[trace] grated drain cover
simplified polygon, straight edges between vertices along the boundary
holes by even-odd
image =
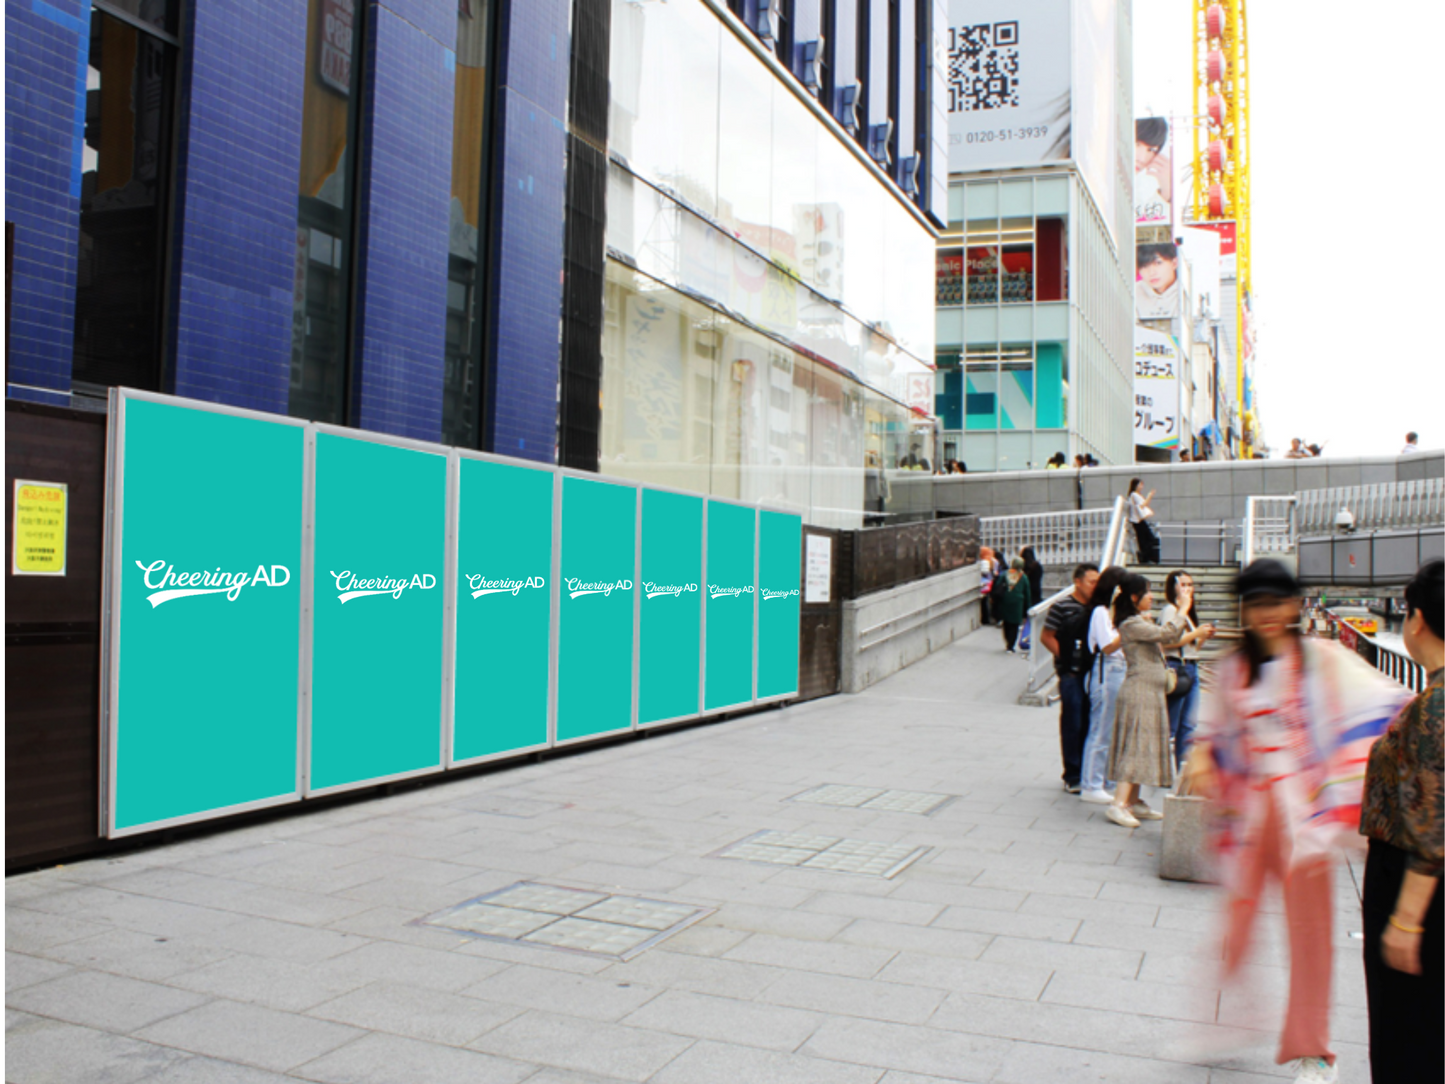
[[[791,800],[829,806],[929,815],[954,800],[956,796],[942,793],[909,791],[834,784],[825,784],[794,796]]]
[[[778,831],[764,830],[717,851],[711,857],[738,859],[787,866],[892,878],[926,854],[931,848]]]
[[[533,882],[521,882],[466,901],[415,922],[482,939],[539,946],[627,960],[712,913],[712,909],[638,897],[611,894]]]

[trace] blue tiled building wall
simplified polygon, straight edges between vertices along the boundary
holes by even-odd
[[[353,381],[356,423],[362,428],[433,441],[441,438],[455,68],[456,0],[395,0],[371,6],[368,17],[368,97],[364,120],[361,196],[361,260],[357,331],[359,358]]]
[[[89,0],[6,0],[6,220],[15,224],[8,373],[12,394],[43,399],[48,396],[23,390],[27,387],[69,392],[73,348],[83,113],[89,41]]]
[[[570,55],[570,0],[511,0],[498,11],[499,67],[493,117],[497,130],[497,179],[493,194],[493,255],[489,310],[494,356],[488,393],[487,433],[495,453],[549,462],[555,459],[566,174],[566,119]]]
[[[176,301],[172,352],[173,390],[179,395],[278,413],[287,411],[291,350],[304,66],[306,62],[306,8],[289,0],[202,0],[188,8],[182,57],[181,130],[178,152],[173,281]]]

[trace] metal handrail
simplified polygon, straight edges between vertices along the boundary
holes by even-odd
[[[1375,483],[1301,491],[1298,495],[1298,535],[1319,535],[1334,533],[1336,517],[1342,508],[1350,510],[1355,530],[1381,530],[1439,526],[1445,519],[1445,477],[1383,483]]]
[[[1354,628],[1330,610],[1325,608],[1324,613],[1327,624],[1340,643],[1355,652],[1380,671],[1416,693],[1422,692],[1428,683],[1428,674],[1425,667],[1414,661],[1407,653],[1399,651]]]
[[[1293,495],[1283,496],[1251,496],[1247,498],[1243,529],[1243,563],[1246,567],[1259,556],[1270,553],[1291,553],[1295,550],[1298,534],[1296,511],[1299,497]]]
[[[1048,698],[1042,693],[1053,677],[1052,656],[1042,644],[1042,634],[1049,611],[1053,605],[1074,592],[1071,584],[1052,596],[1031,607],[1028,613],[1028,628],[1030,637],[1028,679],[1024,692],[1020,698],[1021,702],[1044,703]],[[1122,525],[1126,522],[1126,500],[1117,496],[1110,517],[1109,526],[1098,562],[1100,569],[1119,563],[1122,554],[1125,532]]]

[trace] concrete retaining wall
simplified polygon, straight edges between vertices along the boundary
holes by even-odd
[[[977,564],[843,602],[840,654],[841,691],[855,694],[931,653],[978,628],[979,620],[980,579]]]
[[[1141,477],[1145,490],[1157,491],[1153,504],[1158,522],[1243,520],[1248,496],[1290,494],[1310,489],[1445,477],[1445,451],[1428,451],[1405,456],[1221,462],[1190,464],[1141,464],[1082,470],[1007,472],[934,477],[905,471],[890,473],[891,497],[887,511],[897,514],[922,514],[930,511],[969,512],[984,517],[1111,507],[1115,497],[1126,492],[1130,478]]]

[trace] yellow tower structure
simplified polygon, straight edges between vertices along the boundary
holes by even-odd
[[[1237,290],[1236,295],[1236,410],[1241,420],[1244,458],[1250,455],[1255,433],[1255,420],[1245,401],[1246,351],[1252,349],[1253,328],[1247,324],[1247,307],[1252,301],[1251,269],[1249,108],[1246,0],[1194,0],[1194,72],[1195,106],[1203,119],[1202,129],[1195,130],[1193,213],[1195,222],[1234,221],[1236,233]]]

